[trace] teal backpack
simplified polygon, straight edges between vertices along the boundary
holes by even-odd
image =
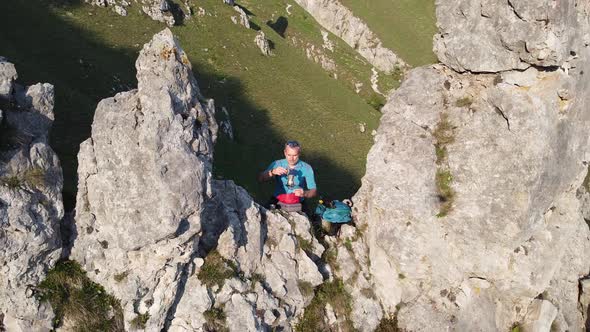
[[[337,200],[333,200],[329,206],[325,206],[325,205],[321,203],[316,207],[315,214],[319,216],[324,220],[328,222],[335,223],[347,223],[352,220],[351,213],[351,207],[343,202]]]

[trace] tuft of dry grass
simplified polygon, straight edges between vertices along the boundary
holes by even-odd
[[[328,302],[332,307],[337,317],[344,317],[344,322],[339,326],[340,330],[346,332],[355,330],[350,319],[352,308],[352,299],[350,294],[345,290],[344,285],[341,279],[336,278],[333,281],[324,283],[317,288],[314,298],[306,309],[301,319],[295,328],[296,332],[329,331],[329,327],[325,326],[324,317],[324,310]]]
[[[136,329],[141,329],[141,330],[145,329],[147,323],[150,317],[149,313],[145,313],[143,314],[139,314],[130,322],[132,327],[134,327]]]
[[[459,99],[455,101],[455,106],[460,108],[465,107],[470,107],[473,103],[473,102],[472,98],[468,97],[464,97]]]
[[[447,215],[452,210],[452,206],[454,201],[455,193],[451,186],[453,178],[449,170],[438,169],[436,173],[435,181],[439,199],[441,203],[440,210],[436,217],[443,217]]]
[[[226,279],[228,279],[235,275],[235,271],[227,263],[219,253],[217,250],[213,250],[204,258],[204,263],[199,272],[198,277],[206,286],[211,287],[215,285],[222,287]]]
[[[375,330],[375,332],[402,332],[403,330],[398,327],[397,315],[392,317],[383,317],[380,322],[380,323]]]
[[[309,297],[313,295],[314,293],[314,289],[313,285],[309,282],[301,280],[298,280],[298,287],[304,297]]]
[[[45,188],[47,181],[46,173],[47,174],[45,170],[39,167],[34,167],[26,170],[23,174],[23,179],[26,183],[35,188]]]
[[[433,133],[433,136],[436,141],[434,145],[435,147],[436,160],[437,168],[435,176],[435,183],[438,195],[441,204],[437,217],[441,218],[447,216],[452,209],[455,193],[451,186],[453,178],[447,164],[448,154],[447,146],[455,141],[454,127],[450,121],[447,113],[442,113],[439,121]]]
[[[49,302],[55,312],[54,327],[59,328],[66,319],[75,331],[123,331],[123,315],[120,301],[106,292],[102,286],[91,281],[78,263],[74,261],[62,261],[49,271],[45,280],[38,285],[36,295],[40,302]]]
[[[447,113],[442,113],[433,133],[433,137],[435,138],[438,145],[443,146],[453,143],[455,141],[454,130],[453,132],[454,127],[450,121]]]
[[[214,332],[212,331],[219,332],[226,332],[230,330],[226,326],[226,317],[224,312],[222,308],[212,308],[207,310],[203,313],[206,323],[204,326],[205,331],[210,332],[208,331]]]

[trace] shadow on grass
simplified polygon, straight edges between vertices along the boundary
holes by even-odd
[[[90,137],[92,120],[97,103],[103,99],[136,87],[134,63],[139,50],[131,45],[119,45],[105,44],[102,40],[107,38],[71,22],[68,16],[69,11],[84,6],[88,9],[88,13],[109,10],[85,5],[79,0],[14,0],[0,2],[0,54],[16,65],[20,82],[27,85],[39,82],[49,82],[55,86],[56,96],[54,112],[55,118],[50,142],[60,158],[64,173],[64,203],[67,211],[74,208],[77,183],[77,155],[80,143]],[[224,106],[228,108],[234,129],[235,139],[231,142],[221,134],[215,150],[214,172],[216,176],[231,179],[248,190],[258,202],[265,202],[272,192],[273,184],[260,185],[256,181],[256,174],[265,168],[273,160],[282,158],[282,146],[284,141],[298,137],[284,137],[271,127],[267,110],[259,108],[245,95],[243,85],[238,79],[215,73],[193,65],[193,69],[203,94],[209,98],[214,98],[218,109]],[[310,163],[316,171],[316,179],[320,192],[330,192],[328,196],[336,198],[350,197],[360,185],[360,179],[354,179],[351,174],[324,156],[306,156],[304,146],[302,159]],[[118,34],[134,33],[134,29],[144,29],[143,36],[132,41],[140,45],[150,40],[153,34],[166,27],[147,18],[138,26],[115,27]],[[113,18],[106,21],[115,23],[129,18],[120,18],[113,13]],[[106,22],[93,22],[91,18],[83,18],[87,24],[103,24]]]

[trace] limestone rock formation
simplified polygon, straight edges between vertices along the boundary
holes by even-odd
[[[248,29],[250,28],[249,18],[245,11],[240,7],[238,6],[233,6],[233,9],[238,13],[239,17],[235,19],[236,21],[235,23],[237,24],[238,23]],[[232,17],[232,21],[234,19],[233,15]]]
[[[48,135],[53,121],[54,89],[51,84],[41,83],[26,87],[16,84],[17,73],[13,64],[0,56],[0,246],[2,250],[0,257],[1,274],[0,283],[0,329],[10,331],[49,331],[52,326],[53,313],[50,307],[39,303],[35,297],[35,286],[45,278],[47,272],[61,256],[61,239],[59,229],[59,223],[64,214],[61,192],[63,185],[62,170],[57,156],[48,144]]]
[[[185,265],[191,261],[194,248],[198,243],[203,202],[210,193],[211,160],[217,128],[212,100],[206,100],[201,96],[188,59],[169,30],[163,30],[144,46],[136,63],[138,84],[137,90],[120,93],[99,103],[93,121],[91,138],[81,144],[79,155],[79,183],[76,207],[76,225],[77,233],[71,257],[79,262],[89,273],[89,277],[100,284],[122,301],[127,325],[137,314],[150,314],[147,326],[149,330],[162,328],[169,310],[175,300],[178,281]]]
[[[370,63],[378,69],[387,73],[391,73],[397,68],[406,66],[405,62],[392,51],[384,47],[379,39],[362,20],[357,17],[337,0],[295,0],[301,7],[312,15],[323,27],[337,36],[353,48]]]
[[[495,72],[514,69],[525,69],[530,66],[552,67],[560,66],[570,58],[575,57],[579,48],[590,42],[590,35],[579,34],[584,28],[583,23],[587,2],[565,1],[538,1],[534,3],[524,0],[496,1],[437,1],[437,16],[440,32],[435,39],[435,51],[442,62],[458,71],[487,72]]]
[[[397,315],[398,327],[412,331],[463,330],[491,331],[508,330],[514,323],[524,326],[552,326],[558,331],[581,331],[584,327],[584,318],[578,304],[579,280],[590,273],[590,231],[583,217],[584,207],[577,193],[588,171],[590,152],[587,130],[590,123],[588,81],[585,77],[590,69],[590,51],[588,47],[588,4],[571,1],[460,1],[442,0],[437,2],[437,12],[441,33],[436,39],[436,51],[443,64],[411,70],[401,87],[389,97],[374,144],[367,157],[367,172],[354,199],[357,224],[368,229],[363,236],[368,248],[370,279],[376,297],[387,313]]]
[[[311,234],[311,226],[307,218],[298,214],[283,214],[267,211],[256,204],[244,189],[235,185],[232,181],[223,181],[215,180],[213,184],[213,198],[207,202],[202,220],[202,233],[199,250],[205,252],[216,250],[222,258],[234,266],[234,274],[224,282],[222,287],[210,287],[209,292],[203,291],[204,287],[198,277],[203,265],[196,261],[191,269],[192,273],[188,278],[185,294],[182,298],[171,325],[172,329],[182,327],[189,330],[200,330],[203,324],[202,313],[202,303],[206,303],[205,310],[225,310],[227,327],[232,331],[254,331],[278,329],[291,330],[313,296],[308,289],[322,284],[326,272],[319,259],[325,249]],[[204,294],[210,294],[199,304],[193,304],[195,298],[203,298]]]
[[[120,300],[124,311],[126,329],[153,331],[200,331],[211,328],[213,316],[226,317],[224,324],[231,331],[253,331],[276,327],[291,331],[313,295],[309,290],[322,283],[328,274],[319,259],[325,249],[312,237],[309,219],[298,214],[284,215],[267,211],[254,202],[244,189],[230,182],[211,179],[213,146],[217,131],[212,100],[205,100],[201,95],[187,58],[169,30],[164,30],[144,46],[137,61],[138,89],[118,94],[99,103],[94,119],[91,138],[81,144],[79,156],[79,185],[76,209],[76,237],[71,256],[88,271],[88,276]],[[138,317],[147,318],[145,326],[138,326],[132,322]],[[219,255],[217,265],[211,265],[210,260]]]
[[[270,45],[269,41],[266,37],[266,36],[262,30],[260,30],[255,37],[254,41],[260,50],[262,54],[266,56],[270,56],[272,54]]]
[[[143,12],[154,20],[164,23],[170,27],[171,27],[178,23],[176,18],[189,18],[191,14],[190,4],[189,6],[186,1],[184,2],[187,13],[182,10],[178,4],[171,0],[136,0],[134,1],[140,5]],[[111,7],[113,11],[122,16],[127,16],[127,8],[132,7],[131,0],[84,0],[85,2],[95,6],[106,7]]]

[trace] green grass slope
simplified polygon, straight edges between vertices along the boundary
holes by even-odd
[[[255,183],[256,173],[263,169],[273,160],[282,157],[282,143],[288,139],[298,139],[303,145],[303,159],[315,167],[319,191],[328,196],[341,198],[353,194],[358,188],[365,169],[366,154],[372,143],[371,131],[377,127],[380,113],[368,104],[376,99],[370,88],[370,66],[344,43],[331,36],[336,48],[335,53],[325,52],[336,62],[338,79],[307,58],[303,45],[312,44],[321,48],[320,26],[300,8],[294,5],[289,16],[285,11],[286,1],[262,1],[246,0],[239,3],[251,13],[252,26],[261,28],[274,45],[273,56],[264,58],[254,43],[255,30],[232,24],[230,19],[236,12],[218,0],[192,1],[195,14],[201,6],[208,15],[197,16],[172,29],[189,57],[203,94],[214,99],[218,108],[227,107],[235,132],[235,140],[231,141],[221,133],[216,147],[214,169],[216,176],[235,180],[261,201],[265,201],[272,191],[272,185]],[[13,0],[0,2],[0,54],[16,64],[20,83],[50,82],[56,86],[55,121],[51,139],[63,165],[65,182],[64,195],[67,208],[73,208],[76,186],[77,153],[81,142],[89,137],[93,114],[99,100],[136,87],[134,62],[143,44],[165,27],[140,13],[137,4],[129,8],[129,17],[121,17],[108,9],[92,7],[77,0]],[[284,38],[267,25],[268,21],[275,22],[281,15],[289,21]],[[381,76],[380,86],[383,91],[397,87],[400,76]],[[358,131],[360,122],[368,124],[365,134]],[[354,92],[354,83],[364,84],[359,94]]]
[[[435,5],[434,0],[339,0],[358,17],[362,19],[381,40],[384,46],[391,49],[409,64],[414,67],[437,62],[437,59],[432,50],[432,39],[436,31]]]

